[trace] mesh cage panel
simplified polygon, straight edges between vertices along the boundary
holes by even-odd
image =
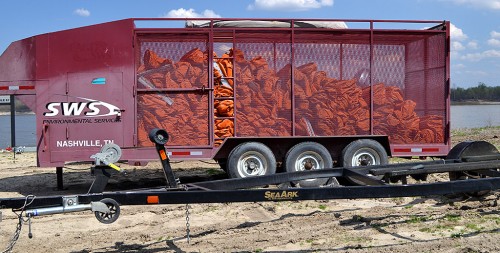
[[[138,125],[138,146],[142,147],[149,146],[154,146],[148,138],[149,131],[154,128],[161,128],[166,129],[169,134],[170,138],[167,144],[170,146],[198,146],[209,145],[208,108],[208,96],[196,93],[174,94],[159,93],[157,94],[142,94],[138,95],[137,103]],[[173,103],[170,105],[164,101],[166,96]]]
[[[191,88],[195,87],[208,86],[208,71],[207,46],[205,41],[163,41],[159,39],[156,41],[140,41],[140,53],[137,57],[138,67],[138,88],[148,89],[161,88],[173,89],[180,88]]]
[[[167,144],[173,146],[205,146],[210,144],[209,131],[209,109],[208,95],[187,90],[209,85],[208,78],[207,35],[193,34],[144,34],[138,38],[139,49],[136,56],[137,68],[137,86],[139,90],[137,98],[138,146],[154,146],[148,139],[148,132],[154,128],[164,128],[170,135],[170,139]]]
[[[346,80],[360,77],[362,73],[368,71],[370,68],[370,44],[343,44],[342,47],[342,74],[341,79]],[[367,82],[369,85],[369,76]]]
[[[237,50],[235,50],[235,109],[236,121],[235,132],[237,136],[289,136],[292,134],[291,127],[292,123],[291,118],[291,97],[290,92],[291,88],[290,75],[291,66],[290,62],[291,56],[291,45],[288,43],[246,43],[241,37],[237,42]]]
[[[224,39],[215,36],[213,48],[218,57],[225,53],[230,56],[234,70],[234,86],[234,91],[224,93],[214,84],[214,105],[229,101],[234,103],[230,115],[219,115],[216,106],[215,125],[224,123],[234,127],[230,136],[289,136],[293,134],[301,136],[330,136],[375,134],[388,135],[392,144],[413,144],[444,143],[446,124],[446,38],[443,32],[437,35],[427,32],[407,34],[397,34],[382,31],[376,32],[370,45],[370,33],[362,32],[296,31],[293,40],[289,31],[269,30],[259,31],[232,30],[224,34]],[[139,129],[146,128],[158,124],[164,127],[186,129],[178,132],[179,138],[169,145],[209,145],[208,122],[209,114],[213,112],[206,97],[181,97],[195,94],[181,94],[178,89],[208,87],[207,34],[192,36],[188,35],[154,37],[150,35],[138,39],[140,47],[137,54],[138,70],[138,88],[151,90],[138,96]],[[183,110],[170,108],[168,101],[173,99],[187,102]],[[192,117],[194,123],[178,121],[177,117]],[[216,132],[214,138],[218,141],[225,137]],[[162,92],[153,94],[158,87]],[[168,89],[177,89],[174,93]],[[165,115],[159,112],[163,108]],[[145,137],[139,133],[139,139]],[[159,109],[157,104],[163,104]]]
[[[365,134],[369,132],[369,111],[368,104],[362,99],[362,90],[358,83],[358,79],[340,80],[340,77],[344,75],[341,63],[341,53],[344,53],[343,63],[347,62],[351,67],[347,75],[352,75],[365,67],[355,60],[366,56],[361,53],[349,50],[340,52],[345,49],[339,44],[325,44],[321,40],[308,43],[295,43],[295,59],[294,82],[296,135],[303,136],[323,136],[344,135]]]
[[[411,144],[444,143],[446,103],[445,57],[444,50],[445,45],[444,36],[439,35],[417,40],[403,46],[378,46],[374,48],[384,48],[389,50],[382,59],[376,52],[374,63],[383,66],[384,71],[391,73],[382,75],[387,77],[382,79],[376,78],[378,83],[373,86],[374,114],[373,118],[374,134],[388,135],[392,144]],[[387,57],[388,62],[384,62]]]

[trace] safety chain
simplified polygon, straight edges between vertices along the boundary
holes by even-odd
[[[190,243],[190,221],[189,214],[190,216],[189,207],[190,207],[189,204],[186,204],[186,236],[188,244]]]
[[[16,229],[16,230],[7,247],[2,253],[7,253],[11,252],[18,240],[22,229],[23,224],[26,222],[23,218],[23,214],[27,206],[28,206],[33,203],[33,202],[36,197],[33,195],[27,195],[24,204],[21,208],[16,209],[12,209],[12,210],[18,217],[18,223]],[[29,216],[27,221],[28,221],[31,225],[31,216]],[[30,225],[30,230],[31,230],[31,226]],[[20,213],[16,213],[19,212],[20,210]]]
[[[190,208],[189,204],[186,204],[185,206],[186,212],[185,210],[186,218],[186,236],[188,244],[190,243],[190,216],[189,218],[190,213],[189,208]],[[186,192],[187,191],[189,190],[187,186],[188,185],[182,185],[182,186]]]

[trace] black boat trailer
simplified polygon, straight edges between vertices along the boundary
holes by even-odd
[[[342,167],[318,170],[294,172],[238,179],[230,179],[184,184],[180,184],[171,169],[165,145],[169,137],[165,130],[155,129],[150,132],[149,137],[155,144],[166,178],[167,186],[162,188],[109,192],[103,192],[108,180],[113,173],[118,173],[122,170],[112,163],[118,161],[120,151],[117,146],[107,146],[94,156],[96,163],[92,170],[96,177],[88,193],[79,195],[38,197],[30,196],[19,198],[0,198],[0,208],[11,208],[16,212],[24,213],[29,222],[35,216],[89,210],[93,211],[97,219],[103,223],[112,223],[118,219],[121,205],[144,205],[242,202],[283,201],[376,198],[383,198],[467,194],[480,195],[500,188],[500,153],[492,144],[483,141],[463,142],[455,146],[444,160],[359,167]],[[286,187],[292,182],[315,178],[342,178],[364,184],[356,186],[340,186],[336,183],[314,188],[300,188]],[[406,179],[409,175],[418,179],[425,179],[427,175],[433,173],[449,173],[450,181],[433,183],[409,184]],[[390,184],[400,180],[403,184]],[[282,187],[272,187],[278,184]]]

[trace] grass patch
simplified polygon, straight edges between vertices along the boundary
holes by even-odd
[[[445,218],[447,221],[456,222],[460,220],[462,218],[458,215],[454,214],[447,214],[446,213]]]
[[[470,224],[466,224],[466,228],[467,228],[476,232],[478,232],[482,230],[482,228],[478,226],[479,225],[472,223],[468,223]]]
[[[327,206],[325,205],[319,205],[318,208],[322,210],[326,210],[327,208]]]
[[[215,169],[211,168],[207,170],[206,173],[211,176],[216,175],[218,175],[224,173],[224,172],[218,169]]]
[[[414,215],[412,216],[411,216],[409,220],[406,221],[406,223],[420,223],[424,222],[428,220],[428,218],[424,216],[418,216]]]

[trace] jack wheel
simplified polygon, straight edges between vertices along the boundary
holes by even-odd
[[[96,219],[100,222],[106,224],[110,224],[116,221],[118,218],[120,214],[120,208],[118,203],[114,200],[109,198],[106,198],[99,201],[107,205],[109,211],[108,213],[104,213],[96,211],[95,214]]]
[[[169,139],[169,136],[165,129],[161,129],[155,128],[150,131],[148,136],[151,142],[155,143],[156,144],[162,145],[162,146],[166,144]]]

